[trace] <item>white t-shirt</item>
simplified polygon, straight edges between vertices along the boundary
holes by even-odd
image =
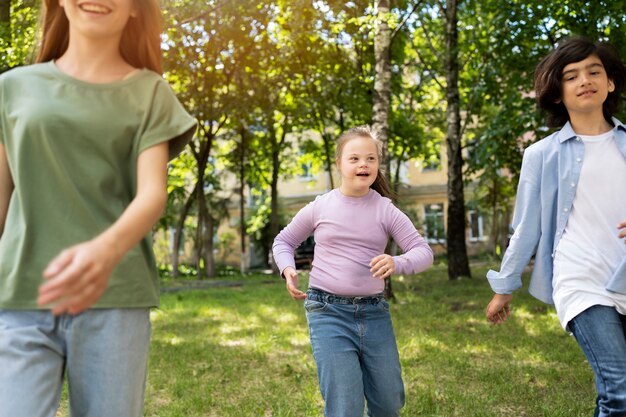
[[[618,238],[617,225],[626,219],[626,161],[620,152],[615,141],[613,130],[596,136],[580,136],[585,145],[585,154],[583,159],[579,181],[570,185],[577,188],[571,213],[563,235],[556,249],[554,260],[553,296],[558,317],[563,328],[567,329],[567,324],[576,316],[593,305],[614,306],[620,314],[626,314],[626,295],[610,292],[605,289],[606,284],[626,254],[626,245],[623,240]]]

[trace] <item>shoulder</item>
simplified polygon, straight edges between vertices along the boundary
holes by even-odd
[[[4,84],[18,82],[36,77],[47,76],[51,71],[51,62],[46,62],[44,63],[40,63],[29,65],[16,67],[1,74],[0,75],[0,83]]]
[[[561,130],[553,133],[534,143],[524,149],[523,159],[526,164],[534,162],[539,163],[554,160],[556,161],[560,150],[566,142],[563,139],[563,135],[568,133]]]
[[[157,96],[164,95],[169,95],[174,96],[174,93],[170,85],[165,78],[158,74],[153,71],[146,69],[142,69],[140,74],[137,75],[137,82],[133,83],[136,87],[152,92],[152,94]]]
[[[368,196],[370,204],[380,207],[388,209],[397,209],[393,202],[390,198],[383,196],[375,190],[371,189]]]
[[[312,206],[324,206],[340,201],[338,194],[338,190],[334,189],[329,191],[322,194],[316,196],[312,202],[308,203]]]
[[[371,190],[368,198],[370,199],[368,203],[372,208],[371,213],[378,213],[379,218],[384,221],[390,221],[394,222],[400,219],[409,218],[400,208],[398,208],[390,198],[382,196],[376,190]]]
[[[562,132],[559,130],[530,145],[524,150],[524,154],[529,153],[540,153],[553,150],[557,148],[560,142],[559,139],[559,134]]]

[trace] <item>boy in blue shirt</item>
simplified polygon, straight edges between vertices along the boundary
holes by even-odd
[[[574,335],[595,373],[597,396],[595,417],[626,416],[626,244],[626,194],[623,189],[626,179],[626,126],[612,116],[617,112],[626,76],[624,64],[610,45],[581,38],[572,38],[563,42],[540,62],[535,73],[535,94],[540,107],[548,112],[548,126],[553,127],[563,126],[560,130],[527,148],[524,153],[513,222],[515,232],[505,253],[500,272],[489,271],[487,277],[495,294],[486,310],[487,319],[495,324],[504,322],[510,315],[509,306],[513,291],[521,287],[521,272],[534,254],[535,261],[529,289],[532,295],[544,302],[554,304],[562,327]]]

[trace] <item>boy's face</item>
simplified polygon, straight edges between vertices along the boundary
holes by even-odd
[[[614,86],[613,81],[609,79],[600,58],[593,53],[584,60],[566,65],[563,70],[561,83],[562,93],[562,101],[571,117],[574,114],[585,113],[589,114],[596,113],[602,114],[602,106],[609,93],[614,90]]]

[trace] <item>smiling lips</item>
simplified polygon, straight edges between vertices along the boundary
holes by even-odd
[[[586,90],[576,95],[580,97],[585,96],[590,96],[597,92],[595,91],[597,90]]]
[[[368,177],[370,174],[366,172],[360,172],[362,173],[357,173],[357,177],[358,176]]]
[[[87,12],[101,14],[106,14],[111,12],[112,11],[108,8],[102,5],[94,3],[83,3],[79,5],[80,9]]]

